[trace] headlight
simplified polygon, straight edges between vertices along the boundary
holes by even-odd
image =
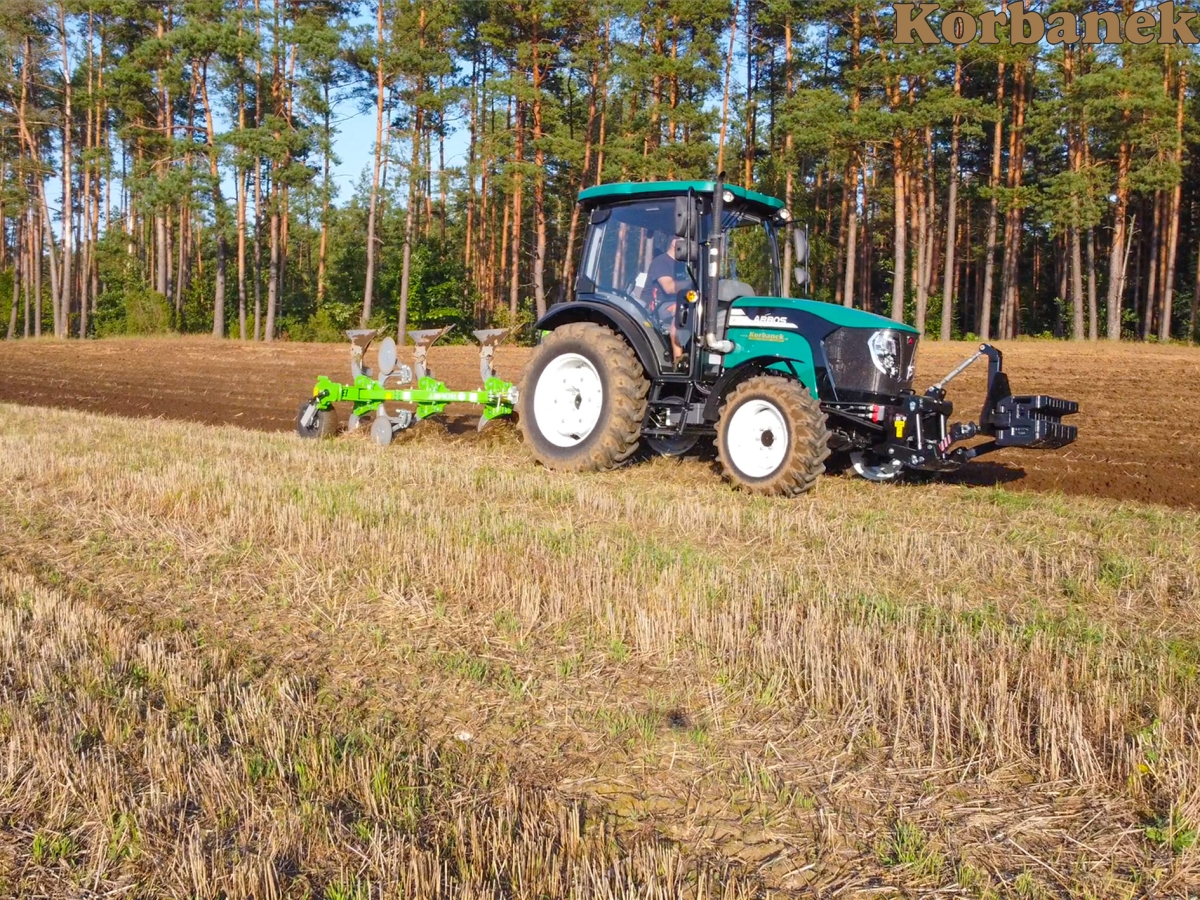
[[[890,378],[900,379],[900,347],[896,331],[888,329],[883,329],[873,333],[868,340],[868,346],[872,362],[876,369],[882,374]]]

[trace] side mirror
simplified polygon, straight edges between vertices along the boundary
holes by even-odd
[[[676,258],[679,260],[688,264],[694,264],[698,263],[700,256],[699,244],[693,239],[677,238]]]
[[[793,276],[797,286],[804,286],[808,281],[808,271],[802,266],[796,266],[793,270]]]
[[[806,232],[798,228],[793,231],[793,240],[796,259],[797,263],[802,265],[808,262],[808,244]],[[797,275],[798,280],[803,284],[804,280]]]
[[[697,224],[696,205],[693,193],[689,188],[688,196],[679,196],[675,198],[675,236],[694,243],[697,238]]]

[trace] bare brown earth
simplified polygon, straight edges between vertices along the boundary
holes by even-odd
[[[1004,451],[970,465],[949,480],[975,485],[1004,485],[1014,490],[1043,490],[1200,509],[1200,462],[1189,428],[1200,416],[1200,349],[1172,346],[1066,344],[1058,342],[1000,343],[1015,391],[1042,392],[1080,401],[1078,442],[1055,452]],[[207,423],[231,424],[268,431],[291,429],[298,405],[309,395],[315,376],[348,377],[348,345],[291,344],[255,345],[198,338],[160,338],[87,342],[20,341],[0,345],[0,394],[6,401],[139,417],[160,417]],[[479,384],[477,349],[472,346],[439,346],[431,354],[434,373],[452,387],[471,387]],[[974,350],[973,344],[928,342],[919,352],[917,378],[919,387],[934,381]],[[950,395],[964,418],[974,418],[986,378],[982,360],[951,385]],[[497,354],[497,369],[503,377],[518,379],[530,350],[503,346]],[[452,431],[466,426],[469,410],[463,408],[451,423]]]

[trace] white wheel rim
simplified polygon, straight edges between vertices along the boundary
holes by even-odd
[[[544,438],[557,447],[570,447],[578,445],[590,435],[600,418],[603,400],[603,389],[598,371],[588,359],[577,353],[566,353],[551,360],[539,377],[534,388],[533,409],[537,427]]]
[[[745,402],[734,413],[727,429],[727,444],[730,460],[739,471],[750,478],[763,478],[771,475],[780,467],[786,456],[789,438],[786,420],[779,408],[768,401],[757,399]]]

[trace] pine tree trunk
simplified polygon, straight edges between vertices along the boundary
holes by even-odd
[[[547,228],[544,193],[545,183],[545,155],[542,143],[542,114],[541,81],[544,73],[539,69],[539,54],[540,37],[535,26],[533,37],[533,45],[531,78],[533,90],[532,109],[532,134],[534,145],[534,211],[536,240],[532,274],[535,299],[536,314],[539,319],[546,313],[546,295],[544,282],[545,262],[547,247]]]
[[[1198,251],[1193,295],[1192,299],[1187,337],[1189,344],[1195,343],[1197,336],[1197,328],[1198,310],[1200,310],[1200,253]]]
[[[477,140],[478,69],[477,58],[473,53],[471,59],[471,75],[469,97],[468,149],[466,175],[467,193],[465,235],[463,247],[465,268],[469,277],[477,284],[479,280],[475,275],[473,267],[473,249],[476,200],[475,185],[476,174]]]
[[[275,335],[275,320],[279,295],[281,251],[281,239],[280,204],[279,189],[273,176],[272,181],[273,197],[269,199],[270,211],[269,258],[268,281],[268,292],[264,330],[264,341],[273,342]]]
[[[1140,321],[1140,337],[1144,342],[1153,332],[1155,315],[1158,297],[1158,277],[1160,258],[1160,238],[1163,216],[1163,191],[1155,191],[1153,201],[1153,212],[1145,295],[1142,305]],[[1135,278],[1135,295],[1141,280]]]
[[[915,190],[910,193],[913,212],[912,224],[916,232],[916,245],[912,265],[912,283],[915,296],[914,313],[914,324],[920,334],[924,335],[927,309],[927,273],[929,261],[929,220],[926,196],[927,189],[925,173],[915,167],[909,172],[910,183],[915,183]]]
[[[17,324],[21,276],[20,253],[16,250],[20,245],[20,227],[14,227],[14,254],[12,275],[13,287],[11,307],[7,331],[6,340],[10,341],[15,338]],[[3,217],[0,215],[0,244],[4,244],[2,235],[3,227]]]
[[[784,141],[782,162],[785,170],[785,207],[791,212],[794,208],[794,186],[793,137],[791,129],[788,129]],[[784,297],[790,297],[793,277],[793,261],[792,257],[794,222],[789,221],[785,228],[784,255],[782,277],[782,292]],[[785,79],[786,100],[790,100],[794,93],[792,31],[791,16],[785,16],[784,25]]]
[[[60,317],[56,322],[56,337],[67,337],[72,303],[73,271],[73,250],[72,243],[74,215],[72,193],[72,159],[73,155],[71,75],[68,50],[68,35],[65,16],[65,0],[59,0],[59,21],[62,52],[63,95],[64,99],[62,138],[62,274],[59,305]]]
[[[752,189],[753,166],[755,143],[756,104],[754,97],[754,63],[753,49],[754,33],[753,0],[748,0],[746,7],[746,98],[745,107],[746,119],[744,137],[744,188],[748,190]]]
[[[422,111],[418,106],[413,112],[412,151],[409,175],[402,260],[401,283],[398,314],[397,341],[403,347],[407,337],[412,248],[417,203],[416,195],[420,155],[420,135],[422,124]]]
[[[1017,336],[1019,316],[1019,267],[1022,231],[1022,212],[1015,198],[1023,183],[1024,147],[1023,131],[1027,98],[1026,79],[1028,62],[1023,61],[1017,66],[1014,76],[1014,83],[1011,126],[1009,138],[1009,153],[1007,186],[1010,192],[1010,204],[1005,216],[1004,249],[1002,272],[1002,296],[1000,330],[1000,339],[1012,339]]]
[[[254,324],[253,338],[256,343],[262,339],[262,262],[261,241],[262,219],[261,215],[262,207],[262,184],[263,160],[260,156],[256,159],[255,174],[255,214],[253,243],[254,257]]]
[[[724,152],[728,121],[728,110],[731,80],[731,69],[733,58],[737,27],[739,0],[735,0],[731,24],[729,49],[726,59],[723,96],[718,147],[717,172],[720,173],[724,171]]]
[[[604,67],[604,76],[601,81],[600,116],[597,149],[596,185],[600,185],[603,179],[605,151],[606,147],[606,125],[608,74],[608,57],[609,41],[611,33],[611,19],[606,18],[603,47]]]
[[[907,264],[905,170],[902,138],[897,134],[892,140],[893,150],[894,227],[894,262],[891,318],[899,323],[904,320],[905,290],[905,276]]]
[[[322,200],[317,279],[316,298],[318,308],[323,306],[326,290],[326,271],[328,224],[328,214],[330,203],[330,168],[331,138],[329,84],[322,85],[324,96],[324,127]]]
[[[587,124],[584,139],[584,155],[578,190],[582,191],[587,185],[589,178],[592,150],[592,137],[597,115],[597,94],[599,79],[599,63],[596,59],[592,65],[590,84],[589,106]],[[564,260],[564,276],[560,286],[559,296],[560,302],[566,293],[573,293],[574,289],[573,283],[575,243],[580,214],[580,204],[574,203],[567,236]],[[789,171],[789,185],[791,175]]]
[[[851,202],[853,157],[852,152],[848,158],[843,172],[837,243],[835,278],[835,296],[844,293],[845,284],[846,256],[848,244],[847,232]]]
[[[926,125],[925,132],[926,167],[922,173],[923,181],[922,189],[925,233],[924,241],[925,253],[923,258],[922,287],[926,315],[928,311],[928,300],[933,291],[935,276],[940,260],[941,249],[936,238],[939,227],[937,215],[939,206],[937,201],[936,156],[934,149],[932,126]]]
[[[55,337],[61,336],[59,332],[61,311],[60,276],[60,271],[54,237],[51,226],[51,217],[43,185],[39,181],[38,188],[42,208],[40,219],[40,224],[44,232],[44,239],[48,257],[50,286],[52,309],[54,315]]]
[[[956,111],[952,120],[951,150],[947,205],[946,244],[942,298],[942,309],[940,339],[946,341],[951,340],[955,297],[955,287],[957,272],[955,257],[957,238],[957,203],[959,166],[960,117]],[[962,69],[961,52],[956,52],[954,79],[954,93],[956,101],[961,97]]]
[[[24,246],[19,248],[19,252],[22,256],[23,306],[23,338],[30,338],[33,332],[31,297],[31,271],[33,267],[32,226],[34,219],[31,205],[27,210]],[[37,330],[40,335],[40,322]],[[38,311],[40,315],[40,303]]]
[[[376,86],[377,97],[376,108],[377,115],[372,187],[369,201],[366,246],[366,268],[363,301],[359,324],[361,328],[365,328],[372,314],[376,243],[375,235],[381,164],[382,160],[384,129],[383,125],[385,97],[384,88],[384,51],[383,0],[377,0],[377,47]],[[406,237],[406,255],[408,250]]]
[[[214,123],[207,88],[207,60],[201,67],[200,92],[205,118],[205,126],[209,152],[209,166],[212,183],[212,197],[214,208],[214,224],[216,231],[216,262],[212,337],[225,338],[225,304],[228,246],[226,230],[227,212],[222,194]]]
[[[43,285],[43,239],[40,233],[43,227],[44,216],[35,213],[36,223],[34,234],[30,237],[34,242],[34,284],[36,309],[35,320],[35,336],[41,338],[43,331],[43,307],[42,303]],[[53,266],[54,259],[54,249],[52,241],[50,247],[50,259]],[[52,294],[56,291],[52,269],[51,278],[51,290]],[[38,191],[43,194],[42,199],[44,208],[44,192]]]
[[[90,229],[92,198],[92,121],[93,117],[92,94],[93,69],[89,58],[88,78],[89,98],[86,119],[84,147],[83,181],[81,195],[82,206],[80,222],[81,252],[79,271],[79,286],[80,320],[77,334],[81,340],[87,338],[89,315],[89,295],[91,264],[91,250]],[[89,57],[91,45],[89,40]]]
[[[510,321],[515,322],[518,312],[519,290],[519,265],[521,245],[522,219],[522,175],[521,166],[524,160],[524,106],[518,97],[516,103],[514,175],[512,204],[513,208],[513,217],[511,251],[511,266],[509,292],[509,303]]]
[[[990,340],[991,331],[992,306],[999,204],[998,192],[1000,183],[1003,135],[1003,118],[1005,75],[1005,64],[1002,60],[998,65],[997,104],[997,118],[994,126],[993,149],[989,187],[991,195],[989,206],[989,215],[985,243],[984,281],[980,301],[980,336],[983,341]]]
[[[1172,324],[1179,236],[1182,192],[1182,177],[1176,183],[1172,192],[1169,211],[1166,265],[1159,322],[1158,339],[1164,342],[1170,339]],[[1176,133],[1175,162],[1181,166],[1183,161],[1183,143],[1187,69],[1185,64],[1178,68],[1177,84]]]
[[[1111,341],[1120,340],[1121,335],[1124,274],[1126,254],[1126,217],[1129,195],[1128,181],[1131,159],[1131,149],[1127,139],[1120,144],[1118,156],[1117,187],[1117,198],[1113,236],[1109,259],[1109,272],[1107,298],[1107,338]]]

